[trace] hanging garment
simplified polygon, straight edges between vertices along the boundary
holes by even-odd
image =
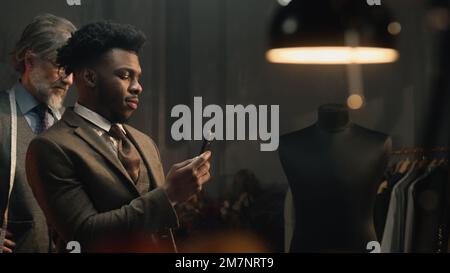
[[[413,192],[414,200],[414,224],[412,240],[412,252],[433,253],[446,252],[449,235],[449,218],[448,214],[450,205],[449,202],[449,188],[448,169],[443,167],[438,167],[426,178],[420,181],[416,184]]]
[[[406,203],[406,211],[404,239],[404,245],[403,252],[408,253],[412,252],[413,233],[414,225],[414,198],[415,188],[417,184],[425,179],[433,172],[435,168],[428,168],[426,172],[415,180],[410,184],[407,190]]]
[[[377,237],[380,242],[382,240],[384,231],[386,223],[389,207],[392,190],[396,183],[404,177],[404,174],[397,172],[386,176],[385,178],[387,182],[387,187],[379,193],[377,194],[375,202],[374,211],[374,223]]]
[[[403,248],[403,221],[405,218],[405,213],[404,198],[403,194],[404,188],[412,182],[414,178],[417,174],[417,170],[411,168],[395,185],[392,190],[386,221],[385,229],[384,230],[381,245],[381,253],[397,253],[402,252]]]

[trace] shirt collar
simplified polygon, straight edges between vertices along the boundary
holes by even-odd
[[[92,123],[103,130],[107,132],[111,129],[112,123],[108,120],[99,114],[76,102],[74,106],[74,112],[78,114],[78,115]],[[126,132],[124,129],[122,124],[117,124],[124,134],[126,134]]]
[[[33,97],[30,92],[26,90],[20,82],[19,82],[14,86],[16,98],[16,101],[21,111],[24,116],[26,114],[38,105],[41,103]]]

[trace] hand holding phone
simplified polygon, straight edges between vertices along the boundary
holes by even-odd
[[[214,138],[214,134],[210,131],[212,130],[208,130],[207,134],[204,137],[204,138],[201,149],[200,154],[203,154],[204,152],[209,150],[210,152],[211,148],[212,142]]]

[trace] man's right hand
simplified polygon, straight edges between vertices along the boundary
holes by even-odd
[[[4,253],[13,253],[13,249],[14,249],[16,245],[15,242],[12,241],[13,234],[11,232],[7,231],[6,232],[6,237],[5,235],[4,245],[2,246],[3,252]]]
[[[167,175],[164,188],[172,205],[189,200],[192,197],[202,189],[202,185],[210,179],[210,164],[209,160],[211,156],[211,151],[207,151],[202,154],[194,158],[179,163],[172,166]]]

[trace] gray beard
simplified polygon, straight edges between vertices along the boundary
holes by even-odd
[[[63,93],[56,93],[52,92],[52,85],[44,81],[41,71],[38,69],[33,69],[30,74],[30,81],[37,91],[37,95],[41,101],[46,104],[50,107],[54,109],[60,109],[62,106],[67,93],[67,91]]]

